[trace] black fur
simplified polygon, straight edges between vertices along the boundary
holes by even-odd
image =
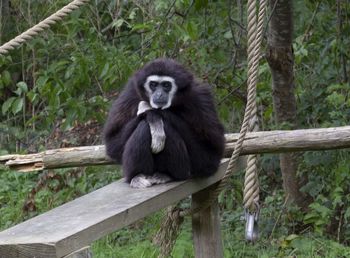
[[[190,72],[178,63],[170,59],[155,59],[133,75],[116,101],[112,105],[104,130],[104,139],[108,156],[122,164],[125,178],[129,182],[135,175],[140,174],[150,175],[156,172],[167,174],[176,180],[187,179],[194,176],[208,176],[214,173],[218,167],[223,154],[225,141],[223,127],[218,119],[210,89],[208,85],[198,83]],[[149,102],[144,89],[143,84],[149,75],[165,75],[174,78],[178,88],[170,107],[164,110],[150,110],[139,116],[136,115],[139,102],[143,100]],[[163,120],[166,139],[164,150],[157,154],[151,154],[151,139],[150,130],[147,122],[156,119],[160,116]]]

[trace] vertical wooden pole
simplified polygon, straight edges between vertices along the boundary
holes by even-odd
[[[196,258],[223,258],[223,248],[221,236],[219,208],[217,200],[212,203],[210,207],[202,211],[192,215],[192,221],[193,237],[195,253]],[[192,195],[192,206],[197,207],[205,203],[212,194],[217,184],[216,184]]]

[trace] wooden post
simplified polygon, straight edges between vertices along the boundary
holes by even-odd
[[[221,236],[220,221],[219,209],[217,200],[211,204],[211,206],[204,210],[192,215],[192,221],[193,237],[195,253],[195,258],[219,258],[223,257],[223,248]],[[206,202],[213,193],[213,191],[218,184],[215,184],[196,193],[192,195],[192,206],[197,207],[201,205]]]

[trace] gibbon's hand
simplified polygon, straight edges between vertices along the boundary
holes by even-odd
[[[164,130],[164,125],[161,117],[155,114],[149,114],[146,116],[146,120],[150,128],[151,138],[151,147],[152,153],[156,154],[160,152],[164,149],[166,137]],[[144,114],[148,111],[154,109],[145,101],[140,101],[138,105],[137,117]]]
[[[139,116],[149,110],[152,110],[152,107],[145,101],[140,101],[138,105],[137,116]]]

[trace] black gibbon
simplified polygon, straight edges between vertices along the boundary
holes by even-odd
[[[131,77],[125,87],[111,107],[104,129],[104,139],[107,155],[118,163],[122,164],[124,176],[131,186],[137,188],[145,187],[174,180],[182,180],[199,176],[209,176],[217,171],[225,146],[224,130],[218,118],[209,85],[198,82],[191,73],[184,66],[173,60],[162,58],[148,63]]]

